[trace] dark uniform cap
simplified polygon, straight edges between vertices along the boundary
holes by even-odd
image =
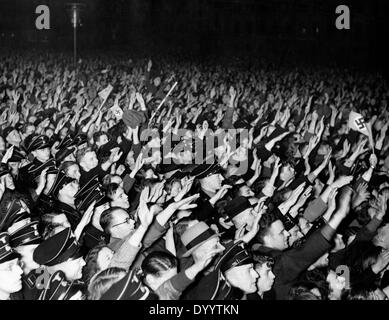
[[[20,149],[16,147],[15,146],[13,152],[8,162],[19,162],[26,158],[26,156],[22,153]]]
[[[19,258],[19,256],[11,247],[9,241],[9,234],[5,232],[1,232],[3,233],[0,233],[0,264],[3,263]]]
[[[76,239],[72,234],[70,228],[67,228],[45,240],[35,249],[33,254],[33,258],[35,262],[41,265],[49,266],[53,266],[64,262],[70,260],[74,260],[81,257],[80,247]]]
[[[51,188],[48,194],[54,197],[57,197],[58,193],[63,187],[64,186],[76,180],[72,178],[67,176],[66,176],[65,172],[61,170],[62,171],[58,171],[58,172],[52,187]]]
[[[0,177],[10,173],[10,170],[7,164],[5,163],[0,163]]]
[[[58,171],[57,167],[56,169],[56,164],[54,159],[50,159],[47,161],[39,165],[35,165],[34,161],[30,167],[29,166],[28,172],[32,177],[34,179],[38,178],[45,169],[48,168],[47,174],[56,174]]]
[[[157,295],[151,292],[147,287],[143,285],[141,281],[136,274],[134,270],[130,270],[126,276],[122,279],[116,283],[112,285],[110,289],[102,296],[100,300],[156,300],[158,299]]]
[[[215,163],[211,164],[202,164],[198,166],[191,172],[191,176],[193,176],[197,178],[198,179],[202,179],[211,175],[221,173],[223,169],[220,167],[218,163]]]
[[[9,227],[15,223],[24,219],[28,218],[30,215],[20,200],[16,199],[13,199],[11,203],[4,216],[0,223],[0,231],[4,230],[4,231],[8,229]]]
[[[72,147],[73,139],[68,135],[66,135],[60,142],[58,146],[57,147],[58,150],[70,147],[71,145]]]
[[[38,244],[42,242],[42,239],[39,233],[38,228],[38,221],[32,221],[28,218],[23,220],[19,221],[11,226],[8,230],[10,237],[10,242],[13,248],[27,245]]]
[[[242,196],[235,198],[226,204],[225,212],[226,213],[229,219],[231,219],[247,209],[252,208],[251,204],[247,198]]]
[[[44,289],[38,299],[39,300],[68,300],[78,291],[82,291],[83,287],[82,283],[78,281],[74,281],[70,282],[66,279],[64,272],[59,270],[52,274],[49,281],[49,285]]]
[[[74,146],[72,147],[65,147],[61,149],[55,154],[55,158],[57,163],[61,163],[64,159],[75,151],[75,147]]]
[[[104,198],[105,198],[105,195],[101,189],[100,183],[96,180],[92,180],[91,183],[87,183],[76,195],[77,207],[80,212],[82,212],[86,210],[94,200],[96,203],[97,207]]]
[[[5,128],[2,133],[3,138],[6,139],[9,134],[14,130],[18,130],[15,127],[9,126]]]
[[[76,146],[80,146],[81,145],[88,142],[88,138],[86,134],[82,133],[80,133],[76,135],[73,139],[72,145]]]
[[[219,268],[223,273],[235,267],[238,267],[244,265],[250,264],[254,264],[254,261],[244,246],[244,243],[238,242],[229,248],[225,251],[218,261],[215,268]]]
[[[25,145],[27,153],[31,153],[33,151],[46,148],[51,146],[49,138],[45,135],[36,135],[27,140],[28,136],[26,139],[26,145]]]

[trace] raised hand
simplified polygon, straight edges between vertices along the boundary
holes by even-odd
[[[14,149],[14,145],[12,145],[12,146],[8,148],[1,161],[3,163],[8,163],[9,160],[12,156]]]

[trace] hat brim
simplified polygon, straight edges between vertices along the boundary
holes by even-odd
[[[220,236],[220,233],[215,233],[215,234],[205,240],[201,242],[184,253],[181,257],[185,258],[190,256],[195,250],[206,242],[212,239]]]

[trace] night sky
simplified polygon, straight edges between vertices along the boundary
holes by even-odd
[[[78,31],[81,50],[122,46],[138,46],[149,43],[159,46],[178,46],[187,48],[189,52],[208,54],[243,53],[251,56],[266,51],[268,55],[274,52],[283,55],[286,62],[290,55],[310,59],[314,62],[329,60],[341,63],[354,63],[360,66],[371,66],[378,70],[386,66],[389,54],[386,44],[389,38],[386,15],[389,11],[388,1],[380,0],[367,1],[359,0],[347,1],[317,0],[167,0],[84,0],[85,8],[82,14],[82,26]],[[72,42],[72,30],[65,6],[66,1],[56,0],[0,0],[0,26],[2,46],[46,46],[61,50],[69,48]],[[48,4],[51,15],[51,31],[39,31],[35,29],[35,8],[41,4]],[[335,7],[341,4],[349,5],[351,13],[351,30],[336,30],[335,25]]]

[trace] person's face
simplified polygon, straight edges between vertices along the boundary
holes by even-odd
[[[1,136],[0,139],[0,151],[4,151],[5,149],[5,143],[3,138]]]
[[[35,244],[31,245],[21,246],[14,249],[21,255],[20,260],[21,266],[23,270],[23,273],[26,275],[32,270],[39,268],[40,265],[35,262],[33,258],[33,254],[35,249],[38,245],[39,244]]]
[[[246,293],[253,293],[257,291],[257,287],[256,283],[259,276],[253,267],[253,264],[247,264],[241,266],[235,267],[227,271],[225,275],[227,279],[231,285],[240,289]]]
[[[88,164],[88,167],[93,168],[97,167],[98,163],[98,160],[95,152],[94,151],[90,151],[85,154],[83,160],[84,163]]]
[[[246,229],[249,230],[251,230],[255,219],[255,214],[254,209],[250,208],[248,208],[234,217],[233,218],[232,220],[237,229],[239,229],[242,225],[246,225]]]
[[[59,215],[55,215],[52,221],[53,224],[59,225],[65,228],[70,228],[71,226],[65,214],[57,214]]]
[[[303,235],[300,231],[298,226],[294,226],[291,230],[289,230],[290,237],[288,238],[288,242],[289,246],[292,246],[294,242],[295,242],[301,238],[303,237]]]
[[[79,184],[77,181],[73,181],[69,183],[63,186],[63,187],[60,191],[61,194],[70,197],[74,197],[75,195],[79,190]]]
[[[114,236],[122,239],[127,236],[134,230],[135,222],[134,220],[130,218],[129,214],[126,211],[122,210],[117,210],[113,219],[111,226],[111,231]]]
[[[275,276],[273,272],[271,267],[269,267],[268,263],[264,263],[262,264],[257,264],[255,269],[257,272],[259,276],[257,280],[257,287],[259,292],[263,293],[271,290],[272,287],[274,283]]]
[[[375,237],[374,240],[376,242],[382,247],[386,249],[389,249],[389,224],[386,224],[379,228]]]
[[[171,187],[170,196],[175,197],[181,190],[181,183],[179,181],[175,181],[175,183],[174,181]]]
[[[31,124],[27,126],[26,129],[26,136],[27,136],[35,132],[35,126]]]
[[[268,242],[271,248],[277,249],[282,251],[288,248],[288,239],[290,235],[288,231],[286,231],[283,224],[280,220],[276,220],[271,224],[270,228],[269,233],[266,237],[268,238]]]
[[[293,167],[289,164],[287,164],[282,167],[280,175],[280,179],[283,181],[288,181],[294,178],[295,174],[295,171]]]
[[[21,142],[21,138],[20,133],[16,130],[12,130],[7,137],[7,141],[11,143],[18,144]]]
[[[135,163],[134,155],[134,151],[131,150],[128,154],[126,160],[127,164],[129,165],[131,169],[134,167]]]
[[[340,276],[339,276],[332,270],[331,269],[329,273],[327,276],[326,280],[329,285],[330,291],[333,292],[340,294],[343,289],[345,288],[346,284],[346,280],[344,277]]]
[[[108,143],[108,136],[104,134],[105,135],[101,135],[98,140],[97,142],[96,140],[96,145],[100,147],[101,146],[107,143]]]
[[[208,188],[212,190],[219,190],[222,186],[222,182],[224,179],[222,175],[220,174],[213,174],[209,176],[202,179],[204,185]]]
[[[19,265],[18,259],[13,259],[15,260],[8,261],[0,264],[0,292],[5,292],[3,293],[9,294],[17,292],[22,289],[22,285],[21,276],[23,272],[22,268]]]
[[[129,202],[128,197],[125,193],[123,188],[119,187],[116,191],[113,196],[113,201],[115,205],[125,209],[129,208],[130,206]]]
[[[40,149],[33,151],[33,155],[41,162],[45,162],[49,160],[50,158],[50,150],[47,146],[46,148]]]
[[[51,138],[53,136],[54,132],[51,128],[49,129],[47,129],[45,133],[47,137]]]
[[[79,180],[81,176],[80,170],[78,165],[76,164],[74,164],[69,167],[68,166],[67,172],[67,176],[68,176],[79,181]]]
[[[254,196],[254,192],[246,185],[244,185],[240,187],[239,192],[241,196],[249,198],[249,197],[253,197]]]
[[[65,127],[61,129],[60,132],[60,138],[63,139],[68,133],[68,129],[69,128]]]
[[[18,175],[19,171],[20,162],[8,162],[8,164],[10,168],[13,175],[16,176]]]
[[[15,188],[14,182],[12,176],[8,173],[4,175],[0,178],[3,180],[4,180],[5,184],[6,187],[11,190],[14,190]]]
[[[100,251],[97,256],[97,264],[100,270],[104,270],[108,268],[112,260],[114,252],[110,249],[107,247],[103,247]]]
[[[63,263],[63,268],[60,269],[65,273],[67,280],[71,281],[78,280],[82,278],[82,270],[85,263],[84,259],[81,256],[80,258],[73,260],[69,260]]]
[[[76,161],[76,159],[73,153],[70,153],[69,155],[64,158],[63,162],[68,161]]]
[[[155,87],[156,86],[159,86],[161,82],[161,78],[160,77],[156,77],[153,82],[154,82]]]
[[[305,235],[307,234],[312,226],[312,224],[306,219],[302,217],[300,217],[299,220],[299,225],[301,232]]]

